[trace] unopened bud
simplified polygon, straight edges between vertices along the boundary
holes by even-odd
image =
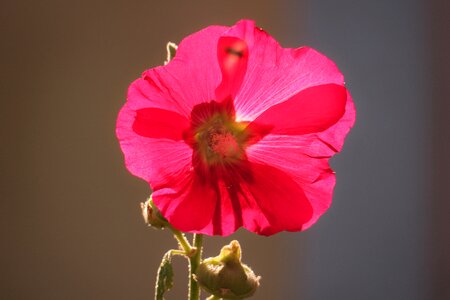
[[[167,220],[161,215],[159,211],[154,204],[151,198],[151,196],[145,203],[141,203],[142,215],[146,224],[155,228],[160,229],[164,228],[167,224]]]
[[[241,249],[238,241],[233,241],[228,245],[223,247],[219,256],[205,259],[199,266],[196,272],[195,277],[200,286],[208,292],[217,297],[225,299],[242,299],[247,298],[253,295],[259,286],[260,277],[255,275],[253,271],[246,265],[241,262]]]

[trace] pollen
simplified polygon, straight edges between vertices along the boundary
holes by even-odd
[[[225,126],[218,128],[209,128],[207,136],[208,142],[207,140],[209,150],[220,156],[222,158],[233,157],[240,153],[240,148],[238,143],[234,135],[230,132],[229,132]]]
[[[207,165],[227,164],[237,162],[245,156],[245,128],[224,113],[213,114],[202,126],[196,129],[195,139],[197,144],[196,149]]]

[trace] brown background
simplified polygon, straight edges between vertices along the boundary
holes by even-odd
[[[288,25],[275,1],[181,1],[177,3],[170,1],[68,1],[45,0],[41,1],[4,1],[1,8],[2,64],[1,152],[2,172],[1,204],[2,258],[0,299],[150,299],[153,292],[155,274],[163,253],[176,245],[168,232],[158,232],[146,228],[141,220],[139,205],[149,194],[148,184],[127,173],[115,135],[115,118],[124,102],[127,86],[147,68],[161,64],[165,58],[165,45],[168,40],[178,42],[185,36],[210,24],[230,25],[243,17],[255,19],[280,39],[287,39],[283,31]],[[269,240],[241,231],[235,238],[239,238],[244,248],[244,257],[257,273],[264,274],[264,286],[259,293],[259,299],[275,299],[281,290],[279,273],[283,272],[284,259],[274,259],[280,252],[275,243],[284,248],[282,255],[289,253],[284,233]],[[175,259],[177,267],[177,290],[169,295],[170,299],[183,299],[187,282],[186,263],[181,259]],[[228,239],[206,240],[206,255],[215,255]]]
[[[445,299],[448,294],[448,223],[449,143],[448,38],[448,4],[443,0],[436,0],[428,7],[424,1],[334,1],[254,0],[206,1],[94,0],[86,1],[2,1],[0,9],[1,59],[0,160],[1,165],[0,198],[1,258],[0,299],[152,299],[155,272],[164,252],[175,245],[169,233],[146,229],[140,217],[139,204],[149,193],[148,185],[127,172],[114,134],[116,114],[124,102],[127,86],[145,69],[160,64],[165,58],[164,44],[169,40],[177,42],[183,37],[210,24],[230,25],[242,18],[254,19],[287,47],[299,46],[307,42],[330,55],[342,67],[353,92],[358,111],[358,122],[336,164],[338,179],[335,204],[323,221],[306,233],[279,234],[268,239],[242,231],[229,238],[209,238],[206,242],[206,256],[215,255],[223,244],[234,238],[239,239],[244,249],[244,260],[263,276],[262,287],[253,299],[331,299],[391,299]],[[168,295],[168,299],[184,299],[186,279],[186,262],[176,258],[176,289]],[[378,156],[390,142],[393,150],[385,152],[396,160]],[[412,47],[404,37],[415,37]],[[421,130],[418,137],[413,131],[418,125]],[[385,63],[384,69],[376,71],[376,66]],[[398,176],[398,184],[389,183]]]

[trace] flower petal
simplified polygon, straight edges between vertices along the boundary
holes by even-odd
[[[238,121],[250,121],[254,119],[264,111],[272,106],[287,100],[297,94],[302,90],[315,85],[334,83],[340,85],[344,84],[342,75],[334,63],[322,54],[308,47],[303,47],[295,49],[283,48],[273,38],[260,28],[256,28],[253,21],[242,20],[228,30],[224,35],[240,38],[248,44],[249,57],[246,73],[240,89],[235,98],[236,117]]]
[[[213,222],[213,218],[215,210],[218,195],[214,189],[209,185],[205,185],[199,177],[193,171],[186,173],[179,177],[177,181],[173,181],[169,184],[161,187],[152,194],[152,199],[163,215],[169,222],[174,227],[184,232],[190,232],[207,233],[204,228]]]
[[[344,142],[345,138],[354,124],[356,119],[356,112],[353,100],[351,94],[347,89],[347,99],[345,108],[345,112],[341,119],[335,124],[328,129],[322,132],[317,133],[317,135],[320,139],[321,142],[327,144],[330,148],[334,149],[334,152],[338,152],[342,149]]]
[[[282,171],[289,178],[298,184],[301,188],[307,200],[312,207],[312,217],[302,224],[301,231],[307,228],[311,225],[328,209],[331,204],[333,190],[335,182],[335,177],[334,173],[329,166],[327,153],[324,153],[324,157],[316,158],[304,153],[309,150],[310,145],[314,143],[309,136],[282,136],[270,134],[257,143],[251,146],[247,151],[248,159],[253,163],[264,163]],[[320,150],[316,149],[316,151],[329,151],[328,147],[324,146]]]
[[[312,208],[304,192],[298,183],[294,181],[290,175],[274,167],[258,163],[247,164],[251,173],[251,180],[243,178],[242,174],[236,173],[237,178],[230,180],[223,178],[213,184],[204,184],[200,178],[191,181],[181,180],[170,188],[159,190],[153,194],[155,202],[169,222],[177,228],[182,230],[210,235],[217,235],[226,236],[233,233],[241,226],[255,233],[265,235],[271,235],[281,231],[299,231],[312,218]]]
[[[189,128],[190,124],[188,119],[175,112],[157,108],[144,108],[136,111],[136,116],[132,128],[138,134],[145,137],[154,138],[166,138],[176,140],[183,140],[183,133]]]
[[[221,72],[217,58],[217,47],[218,41],[221,35],[229,27],[215,26],[210,26],[183,39],[179,46],[175,57],[167,65],[154,68],[143,73],[142,78],[135,81],[130,87],[128,95],[128,101],[132,101],[131,106],[134,109],[146,108],[151,107],[174,111],[186,117],[190,117],[191,109],[197,104],[210,101],[215,99],[215,91],[221,80]]]
[[[160,187],[172,182],[176,182],[180,176],[184,176],[184,172],[188,172],[192,165],[192,149],[183,141],[177,141],[166,138],[153,138],[145,137],[136,133],[132,128],[135,120],[136,112],[131,108],[128,102],[122,109],[119,114],[117,121],[116,134],[125,157],[125,163],[128,169],[132,174],[145,180],[150,183],[152,189],[156,190]]]
[[[344,115],[338,121],[338,122],[322,132],[299,135],[286,135],[268,134],[256,143],[247,148],[247,156],[250,162],[263,163],[268,164],[288,174],[296,182],[300,185],[304,192],[313,209],[313,217],[302,227],[302,231],[308,228],[317,221],[322,214],[330,207],[332,200],[332,196],[335,183],[335,175],[328,163],[328,159],[341,149],[347,134],[355,121],[355,108],[350,94],[347,90],[347,98]]]
[[[247,184],[243,191],[244,203],[248,202],[257,204],[257,211],[243,210],[244,227],[249,230],[262,235],[271,235],[284,230],[291,231],[297,231],[302,230],[303,226],[312,218],[312,208],[304,192],[298,183],[294,181],[290,175],[277,168],[265,164],[261,164],[253,162],[251,166],[253,177],[253,181]]]
[[[234,37],[228,37],[226,36],[219,39],[217,52],[219,65],[220,65],[222,76],[222,80],[216,91],[216,101],[221,101],[227,98],[232,98],[233,100],[241,85],[246,72],[248,57],[248,48],[245,42],[241,39]]]
[[[239,197],[235,190],[230,188],[223,180],[219,180],[211,184],[196,174],[191,176],[187,176],[174,183],[166,188],[160,189],[153,193],[153,199],[163,214],[174,227],[182,231],[202,234],[226,236],[232,234],[243,225],[243,218],[247,219],[250,215],[253,221],[256,214],[262,215],[257,209],[249,209],[249,205],[244,204],[241,208]],[[267,227],[269,222],[260,221]]]
[[[271,107],[258,116],[249,126],[251,131],[252,126],[267,126],[271,128],[270,132],[273,134],[284,134],[295,135],[319,132],[323,131],[333,125],[343,116],[345,109],[347,93],[345,87],[334,84],[328,84],[311,87],[303,90],[289,99]]]

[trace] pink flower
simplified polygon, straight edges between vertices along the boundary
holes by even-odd
[[[269,235],[282,231],[299,231],[310,227],[330,206],[336,177],[328,163],[329,158],[342,148],[345,137],[355,121],[355,110],[350,94],[344,86],[344,78],[334,63],[323,55],[310,48],[284,49],[263,30],[255,26],[253,21],[244,20],[231,27],[211,26],[189,36],[180,43],[176,56],[169,64],[148,70],[130,86],[127,100],[118,117],[116,130],[129,172],[148,181],[153,191],[152,198],[164,217],[176,228],[182,231],[218,235],[229,235],[242,226],[255,233]]]

